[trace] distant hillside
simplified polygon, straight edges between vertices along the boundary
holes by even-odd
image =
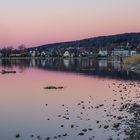
[[[138,46],[139,44],[140,46],[140,32],[138,33],[127,33],[115,35],[106,36],[102,36],[91,38],[81,40],[66,42],[56,43],[52,44],[48,44],[36,47],[34,47],[42,50],[43,49],[49,48],[47,49],[52,48],[62,48],[75,47],[73,48],[80,47],[97,47],[97,48],[101,47],[104,48],[102,47],[112,48],[116,47],[120,45],[124,45],[125,46],[129,41],[129,45],[134,47],[134,48]]]

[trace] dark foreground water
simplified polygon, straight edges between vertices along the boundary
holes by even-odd
[[[126,134],[126,128],[131,127],[127,122],[134,116],[121,108],[125,103],[139,102],[140,88],[139,75],[131,73],[125,70],[118,61],[114,62],[109,62],[105,60],[86,60],[88,59],[80,60],[57,59],[41,60],[33,60],[0,60],[0,70],[4,69],[9,70],[17,70],[16,74],[0,74],[0,140],[13,140],[17,139],[24,140],[36,140],[41,139],[52,140],[56,139],[63,140],[90,140],[94,139],[98,140],[115,139],[119,139],[130,138],[130,135]],[[63,86],[63,89],[43,89],[47,86]]]

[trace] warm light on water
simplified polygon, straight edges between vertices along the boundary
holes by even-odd
[[[121,133],[118,137],[117,135],[118,133],[111,129],[104,129],[104,125],[109,124],[110,128],[115,121],[115,119],[111,119],[106,116],[108,114],[120,115],[120,111],[114,109],[111,105],[115,104],[115,108],[119,108],[121,103],[120,94],[116,92],[115,94],[113,90],[118,90],[118,85],[123,84],[125,85],[131,83],[128,81],[118,80],[114,80],[106,78],[100,78],[92,76],[87,76],[79,74],[62,72],[58,72],[33,68],[28,68],[23,71],[16,67],[12,68],[18,72],[15,74],[10,74],[0,75],[0,139],[5,140],[16,140],[15,136],[18,132],[20,135],[20,140],[27,140],[38,139],[37,136],[39,136],[43,139],[49,137],[55,140],[57,135],[57,139],[76,140],[84,140],[95,137],[96,140],[100,140],[110,138],[123,138],[125,134]],[[48,90],[43,88],[47,86],[64,86],[64,89]],[[139,90],[139,87],[129,88],[131,87],[127,86],[128,91],[131,90],[130,98],[133,96],[136,89]],[[92,130],[85,132],[83,136],[77,135],[82,132],[82,129],[89,129],[92,128]],[[121,95],[125,98],[126,97],[125,92]],[[103,106],[96,108],[98,106],[103,104]],[[65,134],[65,133],[69,136],[61,136]],[[4,68],[1,65],[0,70]],[[72,124],[75,126],[71,128]],[[114,99],[118,101],[114,102]],[[97,123],[98,120],[101,123]],[[58,135],[61,135],[60,139]],[[33,138],[30,136],[33,135]]]

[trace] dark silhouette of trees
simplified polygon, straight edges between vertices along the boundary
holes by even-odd
[[[21,57],[24,57],[28,55],[28,53],[25,45],[23,44],[19,46],[18,45],[18,50],[21,55]]]

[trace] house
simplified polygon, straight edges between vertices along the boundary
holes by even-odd
[[[130,56],[133,56],[137,54],[136,50],[131,50],[130,52]]]
[[[31,51],[29,52],[31,57],[35,57],[36,55],[36,51]]]
[[[120,48],[114,48],[114,50],[112,50],[111,56],[120,56],[125,57],[130,56],[130,51],[128,49]]]
[[[84,50],[85,51],[81,52],[80,56],[81,54],[81,57],[86,57],[90,54],[88,52]]]
[[[99,50],[98,55],[98,57],[107,57],[108,54],[107,50]]]
[[[9,57],[19,57],[26,56],[26,52],[24,51],[18,50],[14,49],[16,50],[13,50],[11,54],[9,54]]]
[[[16,53],[17,54],[14,53],[9,55],[11,56],[9,57],[21,57],[23,55]]]
[[[70,55],[69,51],[65,51],[63,55],[63,57],[70,57]]]
[[[46,55],[45,51],[42,51],[41,53],[41,57],[45,57]]]
[[[136,55],[137,51],[136,53],[136,50],[132,50],[123,48],[114,48],[116,49],[112,50],[111,56],[120,56],[124,57]]]

